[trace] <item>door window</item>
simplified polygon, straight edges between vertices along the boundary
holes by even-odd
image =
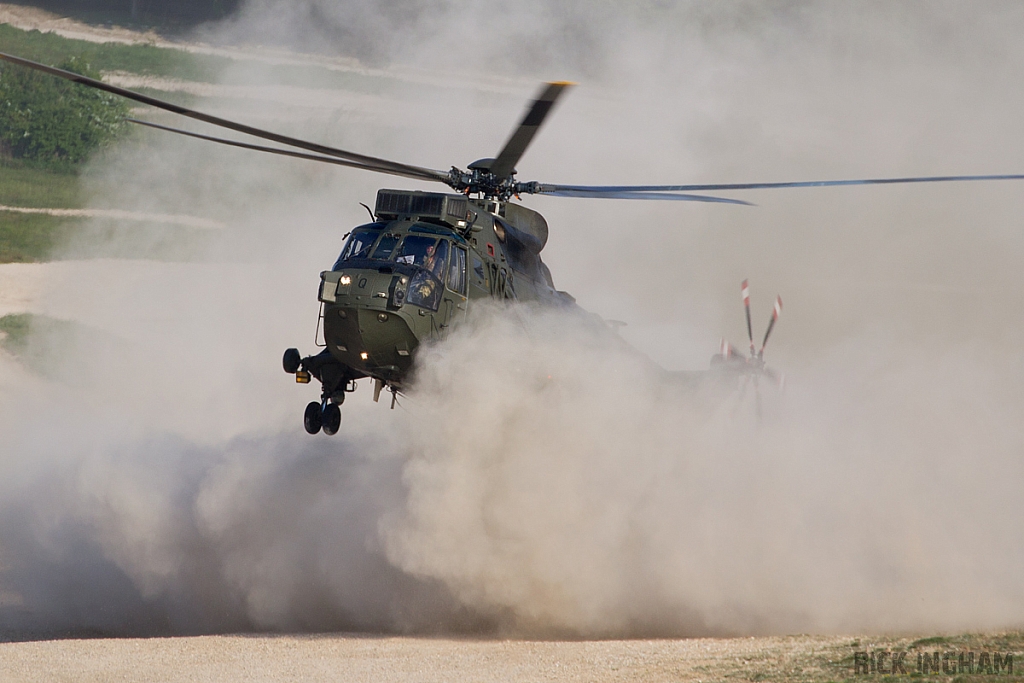
[[[452,257],[448,277],[448,287],[450,290],[460,294],[465,295],[466,291],[466,250],[457,247],[452,250]]]

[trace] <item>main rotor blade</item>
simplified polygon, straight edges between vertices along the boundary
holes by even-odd
[[[583,193],[624,192],[684,192],[765,189],[867,185],[880,185],[947,182],[1008,180],[1024,180],[1024,174],[994,174],[985,175],[931,176],[863,179],[756,183],[731,183],[678,185],[592,186],[535,184],[535,193],[548,193],[566,191]]]
[[[574,190],[551,191],[531,192],[535,194],[542,194],[548,196],[584,198],[599,198],[645,200],[665,200],[722,203],[753,206],[752,203],[741,200],[703,195],[671,193],[618,191],[612,192],[582,192]]]
[[[499,179],[503,179],[511,175],[520,159],[559,97],[566,88],[575,84],[568,82],[552,82],[546,84],[538,96],[533,102],[516,130],[512,134],[495,160],[491,165],[490,171]]]
[[[447,183],[449,176],[447,172],[409,165],[347,151],[274,133],[210,115],[121,88],[81,75],[0,52],[0,59],[90,87],[121,96],[134,101],[238,132],[324,155],[344,159],[361,164],[366,168],[417,179],[443,182]]]
[[[128,122],[156,129],[202,140],[239,148],[275,154],[300,159],[309,160],[400,176],[418,178],[393,169],[383,169],[343,159],[316,155],[284,149],[262,146],[205,135],[132,118],[127,118]]]

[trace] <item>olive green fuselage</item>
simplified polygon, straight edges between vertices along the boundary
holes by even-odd
[[[310,370],[324,383],[325,396],[338,396],[350,382],[363,377],[372,377],[398,390],[407,383],[420,344],[444,340],[467,315],[475,300],[494,299],[572,304],[572,297],[555,290],[538,253],[546,240],[546,225],[540,215],[517,206],[507,211],[504,204],[469,200],[467,221],[460,225],[450,225],[416,216],[382,217],[379,210],[375,222],[353,229],[334,268],[321,274],[320,292],[324,353],[306,360]]]

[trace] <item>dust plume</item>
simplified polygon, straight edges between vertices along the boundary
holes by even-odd
[[[186,633],[247,630],[355,630],[583,637],[982,629],[1018,626],[1024,621],[1022,483],[1024,371],[1017,344],[1024,334],[1016,279],[1024,252],[1019,184],[805,190],[749,193],[758,208],[532,198],[553,230],[545,255],[557,284],[599,317],[627,321],[621,339],[593,316],[545,309],[479,306],[468,325],[420,353],[417,385],[395,412],[369,401],[367,385],[348,400],[339,436],[305,436],[299,416],[316,389],[290,385],[279,364],[284,347],[313,351],[317,278],[378,188],[421,186],[146,133],[93,162],[93,206],[208,218],[227,224],[225,230],[171,235],[97,229],[50,269],[37,313],[79,325],[56,341],[55,361],[42,376],[0,356],[0,627],[6,633]],[[226,95],[199,103],[207,111],[361,152],[442,169],[495,153],[541,78],[579,79],[520,164],[520,179],[573,183],[727,182],[1020,171],[1024,14],[1016,3],[896,5],[889,3],[648,3],[626,10],[613,3],[477,3],[412,1],[377,3],[252,0],[229,22],[204,28],[204,40],[320,50],[307,64],[238,61],[222,75]],[[785,394],[764,391],[764,420],[755,419],[752,396],[681,389],[649,360],[672,370],[703,369],[723,334],[742,347],[746,334],[737,285],[750,277],[757,336],[777,291],[787,306],[765,358],[788,375]]]

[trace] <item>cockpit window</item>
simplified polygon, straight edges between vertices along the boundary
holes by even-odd
[[[442,281],[449,255],[449,245],[448,240],[409,235],[402,244],[396,262],[420,266],[422,270],[417,271],[410,280],[407,297],[408,303],[436,311],[441,300],[443,287]]]
[[[353,229],[333,269],[337,270],[342,262],[352,259],[368,258],[371,248],[376,240],[380,233],[378,230],[368,229]]]
[[[397,244],[400,238],[400,235],[389,233],[385,233],[381,238],[376,248],[373,253],[373,259],[378,260],[389,260],[392,255]]]
[[[395,260],[399,263],[421,266],[425,266],[428,258],[433,256],[438,240],[438,238],[415,235],[408,235],[402,243],[398,256]]]

